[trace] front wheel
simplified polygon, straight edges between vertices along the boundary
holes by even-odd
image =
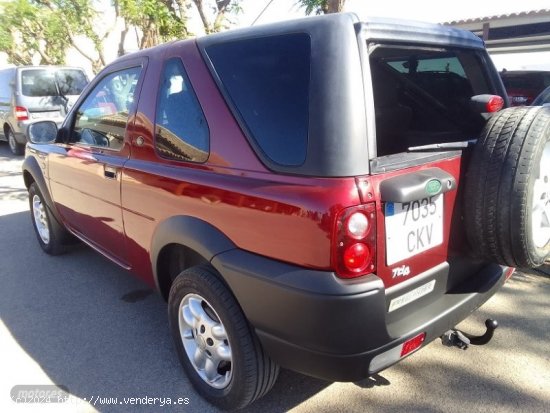
[[[189,378],[200,395],[219,408],[231,410],[245,407],[269,391],[275,382],[280,369],[265,353],[232,294],[219,279],[213,268],[206,266],[196,266],[183,271],[174,281],[170,291],[168,311],[171,331],[181,363]]]
[[[58,222],[49,209],[36,183],[32,183],[29,188],[29,201],[33,225],[39,244],[44,251],[51,255],[58,255],[65,251],[65,242],[69,235],[68,233]]]

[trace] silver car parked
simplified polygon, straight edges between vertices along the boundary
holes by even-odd
[[[89,81],[84,71],[80,68],[60,66],[23,66],[0,69],[0,120],[2,127],[0,139],[8,141],[12,153],[16,155],[23,154],[27,138],[27,128],[29,124],[39,120],[50,120],[55,122],[60,126],[68,111]]]

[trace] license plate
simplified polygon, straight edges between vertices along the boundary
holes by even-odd
[[[385,207],[386,256],[386,261],[388,266],[428,250],[443,243],[443,194],[438,195],[404,203],[386,202]]]
[[[434,290],[435,284],[435,280],[432,281],[414,289],[390,301],[388,312],[394,311],[428,294]]]
[[[31,118],[34,119],[54,118],[60,117],[61,116],[59,111],[51,111],[47,112],[31,112]]]

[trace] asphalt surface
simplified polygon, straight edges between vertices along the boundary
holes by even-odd
[[[20,172],[22,159],[10,156],[6,143],[0,143],[0,412],[116,412],[137,411],[212,412],[216,410],[195,393],[180,367],[168,331],[165,302],[144,284],[88,248],[81,246],[60,257],[49,257],[41,251],[33,233],[26,194]],[[501,323],[490,345],[462,350],[444,347],[437,340],[406,360],[375,377],[356,383],[329,383],[283,370],[273,390],[246,411],[251,412],[445,412],[550,412],[550,276],[542,272],[516,273],[501,291],[460,326],[467,331],[481,334],[484,319],[494,317]],[[66,386],[72,396],[63,404],[14,404],[9,395],[14,385],[54,384]],[[188,404],[174,405],[127,405],[123,399],[153,397],[173,400],[187,398]],[[115,405],[100,404],[111,399],[117,397]]]

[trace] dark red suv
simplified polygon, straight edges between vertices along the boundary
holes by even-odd
[[[23,169],[38,241],[45,252],[57,255],[76,237],[156,288],[168,302],[170,325],[181,363],[198,391],[214,404],[227,409],[243,407],[268,392],[277,378],[279,366],[333,381],[357,381],[390,366],[440,336],[464,348],[469,338],[453,328],[499,289],[515,267],[538,266],[550,255],[549,110],[540,107],[498,111],[506,101],[503,85],[480,40],[473,34],[436,25],[384,20],[359,21],[355,15],[345,14],[266,25],[167,44],[120,58],[102,71],[88,86],[59,131],[49,122],[32,124]]]
[[[522,71],[507,71],[499,72],[507,92],[510,102],[512,106],[531,105],[536,97],[547,87],[550,86],[550,71],[543,71],[526,70]]]

